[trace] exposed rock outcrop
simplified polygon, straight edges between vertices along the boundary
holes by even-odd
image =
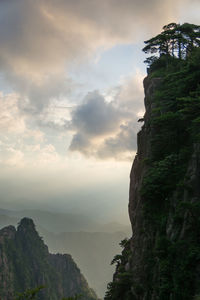
[[[129,214],[132,227],[132,236],[130,240],[123,243],[124,249],[121,256],[116,256],[115,261],[117,265],[113,280],[108,289],[105,300],[183,300],[200,299],[200,137],[199,133],[200,117],[200,97],[199,76],[200,56],[197,52],[195,66],[191,59],[185,62],[177,62],[178,68],[173,61],[172,69],[159,69],[155,71],[162,75],[158,77],[151,73],[144,79],[145,101],[145,109],[144,124],[138,134],[138,150],[132,168],[130,176]]]
[[[20,221],[17,231],[14,226],[10,226],[3,228],[0,232],[0,300],[13,300],[18,292],[22,292],[28,289],[34,288],[42,285],[46,287],[39,293],[39,299],[46,300],[59,300],[62,298],[82,294],[82,299],[89,300],[96,300],[97,298],[93,290],[90,289],[85,279],[70,255],[50,254],[47,247],[39,236],[31,219],[25,218]]]
[[[144,161],[152,157],[152,141],[157,133],[152,125],[152,119],[155,117],[157,106],[154,95],[162,80],[158,78],[149,79],[148,77],[144,80],[145,98],[145,105],[146,111],[144,119],[145,123],[138,135],[138,151],[133,164],[130,177],[129,213],[132,226],[133,234],[130,243],[130,270],[133,275],[131,287],[132,293],[136,300],[155,299],[191,299],[200,292],[200,253],[198,254],[200,243],[200,225],[198,216],[200,203],[200,145],[198,141],[191,144],[189,148],[190,152],[186,159],[186,164],[183,170],[184,174],[181,174],[182,182],[177,179],[173,189],[167,193],[165,199],[168,203],[156,204],[152,202],[141,192],[144,187],[145,179],[149,176],[148,171],[152,167],[151,163],[147,163]],[[190,291],[186,296],[180,289],[185,289],[186,285]],[[183,261],[176,264],[179,259],[179,254]],[[161,220],[154,220],[157,218],[163,218],[163,225]],[[181,153],[181,144],[177,152]],[[153,186],[154,190],[160,187]],[[158,202],[159,199],[152,199]],[[157,208],[161,212],[156,212]]]

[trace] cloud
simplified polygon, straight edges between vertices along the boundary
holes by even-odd
[[[34,153],[36,163],[32,165],[37,166],[39,163],[39,165],[44,166],[54,166],[60,163],[61,158],[60,157],[55,148],[52,144],[48,144],[46,145],[40,148],[40,146],[35,149],[35,155]]]
[[[103,0],[99,1],[81,0],[44,0],[42,1],[22,0],[16,1],[0,1],[0,38],[1,42],[0,51],[0,67],[2,72],[14,89],[21,94],[22,107],[34,113],[44,109],[49,104],[50,98],[59,96],[67,93],[72,83],[65,78],[64,74],[72,64],[78,64],[84,59],[90,58],[98,48],[105,49],[120,43],[132,43],[139,39],[143,39],[144,32],[149,36],[152,30],[157,31],[163,24],[163,19],[166,22],[171,21],[176,11],[176,7],[180,8],[180,1],[175,2],[171,0],[164,1],[156,0],[147,1],[143,0]]]
[[[122,119],[123,114],[121,110],[117,107],[115,107],[114,102],[107,103],[104,98],[98,91],[88,93],[82,104],[76,107],[72,114],[71,129],[77,131],[74,135],[69,149],[72,151],[78,151],[82,152],[86,154],[91,154],[94,150],[93,143],[96,142],[96,144],[103,139],[108,135],[116,131]]]
[[[1,91],[0,93],[0,108],[1,106],[0,115],[0,133],[8,134],[9,133],[15,133],[20,134],[24,132],[25,128],[25,121],[23,117],[21,115],[18,107],[19,95],[12,93],[14,94],[4,95]]]
[[[72,126],[75,128],[81,128],[82,132],[90,136],[100,136],[113,131],[119,123],[122,113],[118,110],[120,109],[115,107],[113,102],[109,103],[105,101],[104,97],[97,91],[88,93],[82,104],[78,106],[75,110],[73,114],[72,121]]]
[[[58,159],[58,155],[53,145],[47,143],[44,132],[43,132],[36,127],[32,128],[27,125],[26,119],[26,115],[22,113],[20,109],[18,104],[20,100],[19,95],[13,93],[5,95],[2,93],[0,93],[0,108],[1,106],[0,115],[0,165],[5,167],[6,166],[13,167],[23,167],[30,164],[31,162],[35,162],[36,166],[39,163],[43,164],[50,163],[55,163]]]
[[[21,151],[11,147],[8,147],[4,153],[3,153],[0,148],[1,157],[0,161],[0,165],[6,167],[4,166],[13,167],[23,167],[24,165],[24,153]]]
[[[82,104],[76,107],[72,115],[71,125],[70,128],[75,131],[69,149],[72,151],[77,151],[83,153],[84,155],[97,157],[102,159],[109,158],[115,158],[124,160],[132,158],[133,153],[136,149],[137,132],[139,128],[138,119],[143,112],[143,94],[142,81],[139,79],[143,76],[139,74],[124,79],[121,85],[113,89],[115,93],[110,90],[107,95],[103,96],[98,91],[90,92],[85,98]],[[108,102],[105,98],[112,99]]]
[[[33,115],[36,119],[38,114],[43,112],[56,98],[58,102],[62,97],[70,94],[73,87],[73,82],[63,74],[51,74],[44,77],[41,83],[36,81],[29,82],[29,79],[19,78],[15,78],[13,79],[15,83],[16,90],[20,93],[21,99],[19,106],[20,109],[30,115]]]
[[[43,72],[52,71],[52,66],[55,71],[63,67],[63,63],[67,63],[86,55],[97,47],[111,45],[117,42],[129,42],[140,34],[141,30],[145,30],[149,31],[153,27],[162,25],[163,17],[169,18],[177,4],[170,0],[166,1],[152,0],[147,2],[143,0],[106,0],[99,1],[79,0],[46,0],[42,1],[22,0],[16,2],[6,1],[1,1],[0,29],[1,45],[1,64],[7,65],[19,74],[32,74],[31,79],[37,78],[39,72]],[[149,13],[150,7],[154,14]],[[162,13],[157,15],[157,11]]]
[[[20,100],[21,100],[19,95],[15,93],[5,94],[4,95],[1,91],[0,94],[0,108],[1,106],[0,115],[0,138],[9,139],[9,136],[11,139],[15,137],[22,138],[22,137],[26,138],[31,137],[36,140],[38,141],[42,141],[44,136],[43,131],[42,133],[39,129],[35,128],[34,129],[27,125],[27,116],[20,110],[19,106]]]
[[[88,94],[84,99],[83,103],[73,110],[71,123],[69,117],[65,117],[60,113],[51,113],[52,103],[57,104],[65,99],[68,106],[68,97],[77,89],[77,85],[68,77],[71,67],[91,58],[95,53],[103,51],[118,44],[137,42],[156,34],[165,23],[177,20],[178,12],[182,11],[183,6],[192,2],[185,0],[174,1],[170,0],[161,1],[157,0],[103,0],[99,1],[83,0],[47,0],[37,1],[27,0],[9,1],[1,0],[0,5],[0,65],[1,75],[8,84],[8,89],[14,92],[6,96],[0,95],[0,139],[4,149],[14,149],[23,153],[26,145],[40,145],[40,154],[45,145],[54,145],[56,154],[59,134],[71,130],[73,134],[71,144],[68,136],[66,144],[70,144],[70,150],[101,158],[106,157],[122,157],[125,152],[135,151],[136,132],[138,127],[137,120],[143,109],[143,89],[138,82],[143,80],[140,75],[124,78],[117,88],[112,88],[104,93],[95,91]],[[58,136],[51,137],[52,130],[56,130]],[[199,3],[194,0],[195,8]],[[121,140],[124,145],[119,145]]]
[[[137,142],[137,137],[138,127],[135,121],[131,122],[127,122],[127,123],[120,126],[120,131],[114,137],[110,137],[104,140],[104,142],[98,150],[97,155],[102,159],[115,157],[115,158],[123,160],[132,160],[134,155],[132,154],[136,152]]]
[[[32,170],[35,168],[41,168],[45,167],[46,168],[57,167],[61,162],[61,158],[52,144],[48,144],[44,145],[39,143],[33,143],[29,144],[23,143],[23,140],[20,141],[22,142],[18,143],[16,141],[10,142],[10,146],[6,143],[0,141],[0,152],[1,156],[0,161],[0,166],[4,168],[8,168],[8,169],[13,167],[18,168],[31,168]]]

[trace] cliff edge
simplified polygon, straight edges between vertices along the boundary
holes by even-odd
[[[197,48],[188,58],[182,61],[176,58],[162,57],[156,63],[161,65],[151,70],[144,80],[145,106],[144,124],[138,134],[138,150],[132,168],[130,177],[129,214],[132,227],[132,239],[122,241],[123,250],[121,255],[117,255],[113,260],[117,265],[113,280],[109,285],[105,300],[183,300],[200,299],[200,133],[200,52]],[[166,62],[165,67],[161,63],[165,58]]]
[[[20,222],[17,229],[13,226],[6,227],[0,230],[0,300],[12,300],[16,298],[17,294],[29,289],[32,289],[41,286],[45,286],[39,293],[37,299],[46,300],[59,300],[64,297],[71,297],[75,295],[82,295],[81,299],[88,300],[97,300],[97,297],[92,289],[90,289],[84,277],[70,255],[52,254],[48,253],[48,248],[44,243],[41,237],[39,237],[32,219],[27,218],[23,218]]]

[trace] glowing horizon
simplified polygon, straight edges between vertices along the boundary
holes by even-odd
[[[137,149],[136,140],[140,124],[136,121],[144,114],[142,81],[145,75],[144,56],[141,50],[143,41],[161,31],[162,26],[171,22],[184,22],[197,23],[199,19],[198,13],[200,6],[199,1],[162,1],[126,0],[92,1],[83,0],[71,1],[56,0],[34,1],[20,0],[15,3],[8,1],[0,2],[0,106],[0,163],[1,167],[0,182],[2,193],[0,208],[28,208],[43,208],[47,207],[51,210],[78,211],[84,214],[100,216],[105,221],[110,219],[128,222],[127,213],[129,174],[132,162]]]

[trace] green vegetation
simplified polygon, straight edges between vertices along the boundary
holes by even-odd
[[[151,100],[154,104],[149,118],[145,122],[145,129],[148,133],[148,137],[150,141],[149,154],[143,161],[143,166],[146,170],[140,192],[143,205],[143,214],[146,229],[154,238],[153,242],[143,255],[146,272],[142,282],[135,284],[137,275],[129,273],[126,278],[125,264],[131,260],[131,256],[127,259],[127,248],[113,259],[113,263],[117,263],[116,271],[113,282],[109,285],[105,300],[117,300],[140,299],[141,295],[146,295],[146,299],[152,299],[152,293],[160,300],[185,300],[198,299],[200,292],[200,288],[195,285],[196,268],[200,261],[200,199],[195,193],[195,187],[188,173],[188,169],[194,149],[199,154],[200,135],[200,26],[186,23],[182,25],[171,23],[163,27],[162,33],[145,42],[144,53],[157,54],[146,59],[150,79],[158,78],[159,82]],[[170,227],[171,233],[167,232]]]
[[[165,56],[166,67],[167,66],[168,59],[170,63],[170,58],[177,58],[180,60],[185,59],[190,56],[194,49],[200,47],[200,26],[192,24],[186,23],[182,24],[182,25],[174,23],[169,24],[164,26],[162,32],[156,36],[144,42],[147,45],[143,49],[144,53],[159,54],[160,58]],[[151,56],[146,59],[145,63],[151,66],[156,63],[156,67],[161,67],[164,60],[160,60],[158,56]]]
[[[34,289],[29,289],[22,293],[18,293],[18,295],[15,300],[31,300],[36,299],[38,294],[40,291],[41,290],[45,287],[44,286],[40,286]]]
[[[37,297],[40,291],[41,290],[46,287],[42,286],[39,286],[39,287],[33,289],[29,289],[22,293],[18,293],[18,296],[14,299],[17,300],[31,300],[38,299]],[[63,298],[60,300],[76,300],[81,299],[82,296],[80,295],[76,295],[72,297]]]
[[[112,264],[116,264],[116,273],[114,281],[109,283],[107,289],[106,295],[105,296],[105,300],[123,299],[123,296],[126,295],[126,300],[131,300],[132,298],[132,293],[131,295],[130,290],[132,283],[132,275],[130,271],[129,270],[128,271],[126,266],[128,265],[130,256],[131,255],[130,248],[130,240],[126,239],[125,239],[120,242],[120,246],[124,249],[123,250],[121,255],[116,255],[113,259],[111,263]]]
[[[76,300],[81,299],[81,295],[77,295],[73,297],[62,298],[62,300]]]
[[[87,282],[74,262],[70,255],[50,254],[47,247],[39,236],[31,219],[23,218],[20,222],[17,231],[12,225],[1,230],[0,237],[0,252],[1,266],[0,275],[2,283],[0,287],[0,299],[14,299],[17,292],[20,293],[16,296],[16,300],[50,300],[58,300],[65,296],[70,296],[69,300],[75,300],[80,298],[84,300],[95,300],[97,297],[93,290],[89,288]],[[40,287],[41,285],[45,286],[44,290]],[[40,288],[33,289],[31,288],[36,286]]]
[[[164,31],[156,37],[146,42],[148,45],[142,50],[146,52],[159,51],[160,58],[154,59],[150,65],[150,77],[161,77],[161,82],[154,95],[155,108],[152,112],[149,126],[151,134],[151,153],[148,159],[148,170],[142,184],[141,193],[144,203],[144,211],[145,219],[152,231],[156,233],[155,248],[148,252],[147,260],[158,266],[158,281],[149,276],[149,283],[143,283],[146,287],[152,284],[157,285],[152,288],[157,291],[158,299],[187,300],[194,298],[196,289],[194,281],[194,274],[196,274],[196,266],[200,260],[200,245],[198,237],[200,233],[200,220],[199,216],[200,210],[199,199],[195,200],[193,188],[187,174],[188,165],[195,147],[200,141],[199,127],[200,122],[200,27],[192,24],[178,25],[174,23],[164,27]],[[173,230],[173,239],[166,235],[167,224],[169,213]],[[180,232],[187,220],[187,227],[181,239]],[[187,203],[183,201],[187,192]]]

